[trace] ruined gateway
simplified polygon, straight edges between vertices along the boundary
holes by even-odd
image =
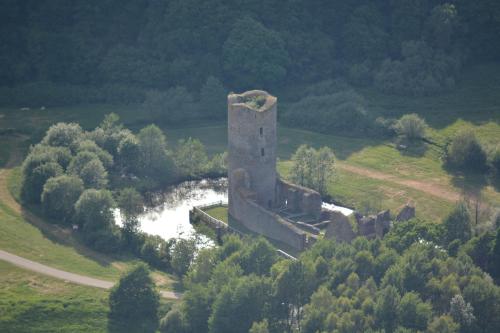
[[[285,244],[299,251],[311,245],[317,236],[316,228],[311,225],[320,222],[322,214],[322,200],[318,192],[283,181],[278,176],[276,169],[277,133],[277,98],[264,91],[254,90],[239,94],[229,94],[228,99],[228,172],[229,186],[228,190],[229,210],[229,215],[249,230]]]

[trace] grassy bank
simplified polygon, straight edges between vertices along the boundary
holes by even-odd
[[[22,270],[4,262],[0,261],[0,315],[0,332],[107,332],[108,292],[98,289],[74,285],[65,282]]]

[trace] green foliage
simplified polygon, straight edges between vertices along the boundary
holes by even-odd
[[[121,190],[118,194],[116,201],[118,206],[120,210],[120,214],[123,224],[122,228],[126,236],[129,237],[133,234],[138,232],[139,225],[138,216],[145,211],[142,195],[133,188],[126,188]]]
[[[74,148],[74,146],[81,138],[83,133],[82,129],[79,124],[71,123],[59,123],[52,126],[48,129],[46,134],[41,143],[51,146],[59,146],[71,148]]]
[[[142,332],[155,332],[158,324],[158,317],[159,295],[155,288],[153,280],[151,279],[149,269],[142,264],[137,266],[124,275],[116,286],[112,290],[109,297],[110,313],[109,312],[110,319],[114,320],[117,324],[125,329],[133,331],[134,328]]]
[[[144,128],[138,134],[140,157],[140,169],[141,173],[148,177],[155,177],[158,179],[164,179],[169,177],[169,171],[172,169],[170,159],[166,152],[167,146],[165,135],[156,125],[151,125]]]
[[[46,215],[55,219],[60,219],[64,222],[68,223],[74,214],[74,206],[83,191],[83,182],[80,178],[73,176],[62,175],[60,176],[51,178],[45,183],[41,198],[42,205],[44,212]]]
[[[110,191],[104,190],[88,189],[83,192],[75,204],[75,221],[82,229],[84,233],[84,240],[91,246],[102,251],[110,252],[116,249],[117,245],[117,241],[113,233],[114,217],[112,209],[116,206]]]
[[[373,122],[366,110],[364,98],[352,89],[341,89],[331,88],[333,91],[322,92],[321,90],[312,92],[296,102],[289,105],[283,114],[282,119],[284,123],[290,126],[295,126],[324,133],[339,132],[350,135],[354,132],[366,133],[367,130],[372,130],[374,126]]]
[[[292,181],[299,185],[311,188],[316,190],[321,194],[326,194],[327,189],[326,186],[332,178],[334,174],[334,155],[331,149],[327,147],[323,147],[318,150],[302,144],[292,156],[292,167],[290,173],[290,177]]]
[[[432,314],[432,306],[428,303],[423,302],[420,297],[415,293],[411,292],[403,295],[400,302],[398,312],[400,322],[406,327],[412,329],[420,330],[424,330],[427,326],[427,324]]]
[[[200,93],[200,103],[201,115],[206,118],[217,119],[221,119],[225,118],[227,106],[226,102],[227,98],[227,91],[224,87],[222,83],[217,77],[209,76],[201,88]]]
[[[146,98],[142,106],[145,111],[149,113],[150,117],[158,121],[163,121],[168,120],[174,123],[180,123],[188,119],[192,119],[194,114],[196,114],[196,105],[194,104],[194,100],[192,96],[185,87],[177,86],[164,91],[150,91],[146,94]]]
[[[275,85],[286,77],[289,56],[285,48],[284,42],[281,37],[277,32],[267,28],[259,22],[249,17],[245,17],[236,21],[227,39],[224,43],[222,51],[222,60],[224,72],[232,84],[238,87],[245,89],[252,87],[267,87]]]
[[[98,189],[107,187],[108,182],[107,178],[108,174],[106,170],[101,161],[97,159],[93,159],[84,165],[79,174],[80,177],[83,181],[86,188],[96,188]]]
[[[182,333],[186,331],[184,320],[182,316],[182,312],[177,308],[174,307],[161,319],[159,327],[161,333]]]
[[[429,324],[428,328],[428,332],[431,333],[458,333],[460,325],[453,321],[451,317],[447,315],[444,315],[439,317],[435,317],[433,321]]]
[[[181,172],[183,176],[190,177],[198,177],[206,172],[209,160],[204,147],[202,143],[197,139],[189,138],[186,140],[180,140],[175,155],[174,161],[177,169]]]
[[[411,141],[418,140],[425,138],[425,134],[427,125],[423,119],[416,114],[408,114],[401,117],[395,124],[395,129],[397,133],[402,136]]]
[[[264,320],[260,322],[254,322],[251,327],[249,331],[249,333],[269,333],[269,326],[267,320]]]
[[[23,179],[23,183],[21,191],[22,198],[28,202],[35,203],[40,203],[44,185],[49,178],[56,177],[62,175],[63,171],[62,167],[58,163],[54,162],[46,162],[34,168],[30,174],[24,175]]]
[[[463,171],[471,171],[480,172],[485,170],[486,160],[486,154],[478,140],[476,138],[473,132],[467,131],[461,131],[454,136],[450,144],[446,148],[445,162],[452,168]]]
[[[185,275],[188,271],[194,259],[196,251],[196,238],[184,239],[181,238],[177,240],[173,247],[172,252],[172,258],[171,262],[172,268],[177,275],[181,277]]]
[[[466,204],[463,202],[459,202],[454,209],[447,218],[443,221],[443,225],[445,232],[446,241],[449,243],[456,239],[460,240],[461,242],[465,242],[471,238],[472,234],[472,230],[471,219],[469,211]]]

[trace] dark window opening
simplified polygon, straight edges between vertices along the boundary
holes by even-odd
[[[263,134],[263,129],[264,128],[260,127],[260,135],[262,138]]]
[[[261,148],[261,156],[264,156],[265,154],[264,148]]]

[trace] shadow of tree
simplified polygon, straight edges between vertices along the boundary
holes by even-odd
[[[72,230],[57,224],[52,224],[47,222],[36,213],[35,214],[36,208],[23,206],[21,210],[21,214],[24,220],[37,228],[43,235],[45,237],[54,243],[74,248],[76,252],[96,262],[103,267],[107,267],[111,265],[114,259],[91,249],[86,246],[74,235]]]
[[[151,333],[156,332],[158,327],[158,323],[154,323],[149,321],[141,322],[143,321],[134,321],[128,320],[121,318],[115,318],[111,316],[108,316],[108,323],[107,328],[109,333],[125,333],[123,332],[132,333]]]
[[[425,142],[421,141],[420,141],[397,140],[396,145],[396,146],[402,155],[412,157],[420,157],[424,156],[428,148],[427,144]]]
[[[451,181],[454,186],[461,189],[462,194],[465,196],[472,196],[477,197],[481,194],[482,189],[488,185],[488,181],[487,174],[483,173],[484,174],[469,172],[461,173],[452,171],[453,176]]]

